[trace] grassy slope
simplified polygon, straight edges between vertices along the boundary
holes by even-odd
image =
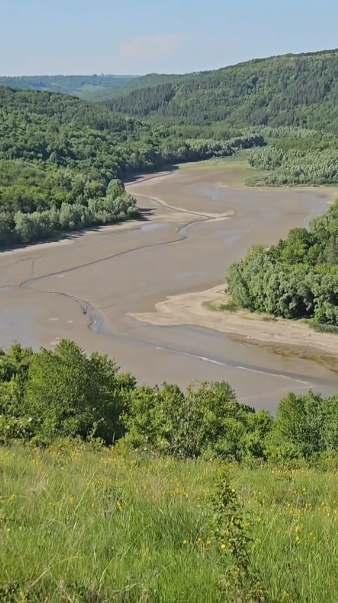
[[[208,526],[210,510],[207,502],[217,465],[208,461],[184,462],[144,457],[125,457],[116,451],[105,450],[95,453],[86,448],[40,450],[16,447],[0,449],[0,465],[2,474],[1,511],[0,583],[12,591],[13,598],[1,599],[7,601],[96,601],[156,602],[160,601],[206,603],[225,601],[218,587],[230,564],[228,546],[222,551],[219,542],[213,541]],[[338,537],[337,473],[322,473],[307,469],[278,471],[270,468],[247,469],[234,467],[231,471],[233,485],[240,493],[249,516],[247,529],[253,538],[252,561],[259,571],[270,601],[300,601],[336,603]],[[15,599],[16,583],[32,598]]]

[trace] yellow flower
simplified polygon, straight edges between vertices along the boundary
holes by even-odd
[[[184,539],[183,542],[184,545],[187,545],[188,544],[188,540]]]
[[[226,549],[226,544],[224,543],[223,542],[220,546],[221,549],[224,550]]]
[[[196,540],[200,543],[203,542],[203,538],[200,537]]]

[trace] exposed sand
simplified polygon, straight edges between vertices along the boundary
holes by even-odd
[[[299,349],[294,354],[302,358],[300,349],[304,349],[304,357],[309,358],[308,348],[314,348],[319,354],[312,353],[313,359],[322,355],[337,357],[337,369],[338,367],[338,336],[334,334],[314,332],[304,323],[266,317],[245,311],[225,312],[210,309],[205,305],[225,301],[225,286],[221,285],[201,292],[196,292],[168,297],[165,301],[160,302],[155,305],[156,312],[144,313],[135,313],[130,315],[138,320],[159,326],[186,325],[197,325],[226,333],[235,334],[259,344],[261,342],[279,346],[295,346]]]
[[[141,382],[158,383],[165,380],[185,385],[192,380],[228,380],[235,388],[240,399],[259,407],[275,408],[278,400],[290,390],[305,391],[311,387],[328,394],[336,392],[337,374],[305,355],[296,357],[283,356],[268,347],[271,343],[313,346],[337,353],[334,337],[301,330],[289,324],[259,323],[239,315],[223,316],[203,307],[201,302],[211,300],[210,291],[223,282],[229,264],[239,259],[253,243],[271,244],[286,234],[291,227],[305,225],[313,216],[322,213],[335,195],[335,191],[322,189],[294,190],[267,190],[232,188],[234,175],[229,168],[210,164],[134,181],[127,186],[144,211],[145,220],[76,234],[66,240],[39,245],[0,254],[0,347],[6,347],[16,340],[26,345],[54,347],[62,337],[73,339],[88,351],[96,350],[114,356],[123,369],[132,371]],[[260,339],[262,346],[250,345]]]

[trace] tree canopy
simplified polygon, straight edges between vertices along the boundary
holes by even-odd
[[[309,127],[338,133],[338,83],[338,50],[333,50],[295,55],[290,54],[263,59],[258,59],[213,71],[199,73],[175,82],[167,82],[151,88],[134,90],[129,95],[109,100],[105,104],[115,111],[132,115],[174,119],[197,124],[209,124],[213,122],[225,122],[229,125],[240,127],[268,125],[276,127],[288,125]]]
[[[240,262],[233,264],[228,271],[227,279],[229,291],[235,304],[253,311],[265,312],[277,316],[291,319],[312,318],[319,324],[338,326],[338,199],[325,215],[315,218],[311,223],[309,228],[295,228],[290,231],[287,238],[267,249],[257,245],[250,249]]]

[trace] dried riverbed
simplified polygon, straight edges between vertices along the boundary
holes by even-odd
[[[163,381],[176,382],[183,386],[192,380],[228,380],[237,391],[239,399],[256,406],[274,409],[279,399],[289,391],[307,391],[310,387],[328,394],[336,392],[337,374],[308,356],[275,353],[271,346],[249,345],[244,331],[217,327],[204,311],[203,320],[190,314],[184,295],[208,290],[222,283],[229,264],[241,257],[249,246],[257,242],[269,245],[285,235],[291,227],[305,225],[312,217],[325,211],[335,193],[323,189],[293,190],[269,190],[232,188],[229,169],[210,165],[191,169],[187,168],[153,178],[136,181],[128,185],[128,190],[137,197],[139,205],[144,209],[144,221],[109,227],[74,236],[60,243],[51,243],[0,254],[0,347],[6,347],[16,340],[26,345],[54,347],[61,338],[72,338],[88,351],[97,350],[115,357],[121,367],[134,373],[140,382],[159,383]],[[180,308],[171,306],[171,317],[163,316],[163,303],[169,297],[180,301]]]

